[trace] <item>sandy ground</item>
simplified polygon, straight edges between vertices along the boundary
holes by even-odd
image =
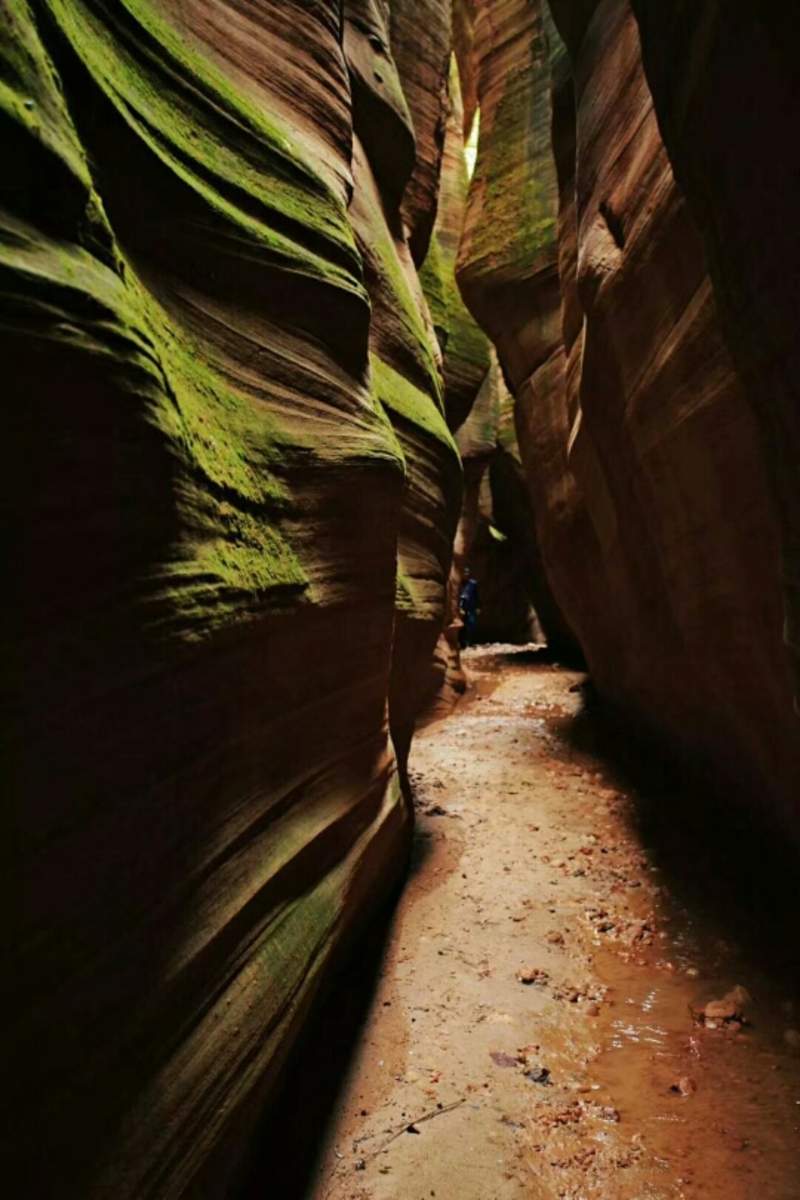
[[[466,656],[472,687],[456,714],[419,734],[411,759],[419,826],[410,878],[396,913],[376,995],[327,1135],[309,1200],[514,1200],[521,1197],[621,1200],[796,1200],[800,1195],[800,1062],[793,1036],[798,1022],[792,998],[724,939],[707,914],[694,915],[673,898],[630,815],[638,799],[623,788],[608,761],[576,748],[567,735],[582,705],[581,676],[537,658],[486,647]],[[735,1019],[697,1023],[706,1002],[722,997],[737,985],[745,987]]]

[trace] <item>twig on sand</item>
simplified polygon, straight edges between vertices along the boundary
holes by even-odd
[[[429,1111],[417,1118],[406,1122],[392,1130],[389,1137],[372,1152],[371,1157],[375,1157],[384,1150],[398,1137],[403,1133],[412,1129],[417,1125],[450,1111],[465,1103],[465,1098],[463,1097],[447,1105]]]

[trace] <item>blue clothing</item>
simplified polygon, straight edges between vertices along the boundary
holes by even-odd
[[[459,599],[459,607],[463,621],[460,638],[462,648],[468,646],[473,642],[477,624],[477,616],[480,605],[479,591],[477,582],[469,577],[462,587]]]
[[[461,591],[459,603],[459,607],[464,614],[474,619],[480,606],[478,584],[474,579],[470,578],[465,583]]]

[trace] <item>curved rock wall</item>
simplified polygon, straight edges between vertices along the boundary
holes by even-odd
[[[482,136],[458,272],[466,300],[495,341],[516,396],[519,439],[534,502],[542,553],[558,602],[580,641],[599,690],[726,786],[796,830],[800,745],[792,712],[790,675],[781,641],[778,528],[755,423],[721,335],[700,237],[672,175],[641,64],[637,26],[625,0],[580,5],[554,0],[553,13],[567,43],[574,79],[545,9],[510,0],[503,5],[473,5]],[[519,207],[526,217],[511,225]]]
[[[451,0],[390,0],[391,48],[412,120],[416,141],[416,162],[403,197],[402,214],[413,259],[419,266],[427,254],[437,213],[448,106],[448,78],[451,42]]]
[[[800,239],[797,235],[797,202],[800,191],[798,156],[784,148],[794,145],[800,117],[800,93],[797,82],[800,47],[796,20],[790,9],[775,5],[722,5],[703,0],[688,7],[673,0],[631,0],[640,29],[644,65],[664,140],[677,178],[702,234],[721,322],[731,354],[759,424],[781,525],[785,637],[794,666],[796,697],[800,694],[800,285]]]
[[[480,589],[481,610],[476,634],[481,641],[525,644],[542,636],[534,605],[541,604],[541,565],[537,551],[536,533],[514,429],[513,399],[504,383],[495,355],[468,419],[457,432],[456,439],[464,463],[465,493],[453,556],[453,591],[459,594],[464,566],[469,565]]]
[[[465,301],[496,346],[504,373],[517,399],[516,428],[531,500],[530,521],[537,529],[525,554],[536,566],[529,578],[535,581],[535,607],[549,642],[558,653],[574,659],[581,655],[566,610],[568,571],[562,571],[559,549],[574,537],[574,505],[563,467],[567,447],[548,417],[539,431],[531,430],[523,417],[522,391],[540,380],[553,418],[563,406],[563,369],[557,239],[558,189],[550,138],[550,79],[549,46],[538,7],[522,0],[492,6],[487,0],[471,0],[463,6],[471,40],[457,44],[461,74],[475,80],[476,102],[480,107],[480,137],[456,271]]]
[[[336,949],[400,873],[410,830],[389,739],[389,720],[405,753],[440,628],[461,473],[443,415],[437,351],[398,212],[415,159],[414,138],[390,52],[387,10],[367,3],[348,5],[345,56],[338,2],[246,4],[231,0],[8,0],[0,18],[0,137],[8,170],[0,182],[0,352],[10,416],[13,594],[4,644],[13,688],[5,737],[12,801],[4,810],[4,881],[18,913],[8,960],[15,1014],[3,1029],[8,1094],[2,1132],[8,1175],[28,1180],[19,1196],[122,1200],[225,1195],[237,1156]]]
[[[457,64],[454,55],[451,60],[449,100],[435,233],[421,271],[421,276],[443,358],[445,409],[449,428],[456,431],[468,417],[489,368],[489,341],[465,305],[456,281],[456,263],[466,211],[469,184],[463,134],[463,112]]]
[[[469,416],[489,369],[490,357],[489,341],[465,306],[456,282],[455,265],[466,208],[468,181],[463,132],[463,116],[458,70],[451,54],[447,99],[445,132],[435,225],[420,275],[442,359],[444,410],[449,429],[456,432]],[[444,628],[435,652],[432,685],[433,704],[428,710],[428,716],[442,716],[465,688],[467,680],[461,669],[458,642],[460,623],[458,612],[460,573],[456,553],[450,579]],[[469,468],[465,473],[464,505],[469,504]]]
[[[398,165],[395,146],[414,133],[394,61],[377,45],[388,46],[388,9],[373,0],[347,0],[345,44],[354,92],[354,196],[350,213],[364,263],[365,278],[372,305],[370,348],[373,388],[377,403],[388,415],[407,470],[397,552],[397,595],[389,705],[392,740],[401,765],[405,764],[417,715],[432,698],[440,681],[431,659],[445,619],[445,594],[461,492],[461,470],[458,454],[444,418],[440,354],[398,204],[393,206]],[[361,112],[372,113],[382,104],[383,139],[371,143],[368,138],[376,120],[362,123]]]
[[[800,748],[781,633],[780,538],[788,641],[797,651],[798,497],[797,319],[792,157],[771,138],[796,112],[791,38],[775,18],[708,4],[682,5],[629,0],[552,0],[568,55],[539,0],[461,1],[403,0],[5,0],[0,22],[0,357],[9,413],[10,591],[4,643],[7,665],[3,884],[11,898],[7,962],[13,1013],[2,1029],[8,1093],[2,1118],[5,1167],[35,1200],[209,1200],[226,1194],[243,1145],[335,954],[400,874],[411,824],[401,784],[415,722],[455,663],[451,551],[463,487],[454,429],[468,461],[464,538],[482,516],[503,585],[497,613],[527,611],[520,562],[548,637],[568,649],[577,634],[603,693],[796,830]],[[481,137],[457,268],[467,305],[494,342],[515,399],[516,450],[507,402],[469,411],[487,368],[486,348],[452,282],[465,198],[463,135],[479,108]],[[452,42],[461,67],[465,115],[448,71]],[[540,555],[556,604],[540,589]]]

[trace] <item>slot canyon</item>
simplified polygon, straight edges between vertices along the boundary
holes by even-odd
[[[3,1162],[13,1200],[800,1200],[800,155],[800,45],[793,15],[750,0],[3,0],[0,35],[0,369],[10,418],[3,883],[6,900]],[[464,600],[470,570],[480,599]]]

